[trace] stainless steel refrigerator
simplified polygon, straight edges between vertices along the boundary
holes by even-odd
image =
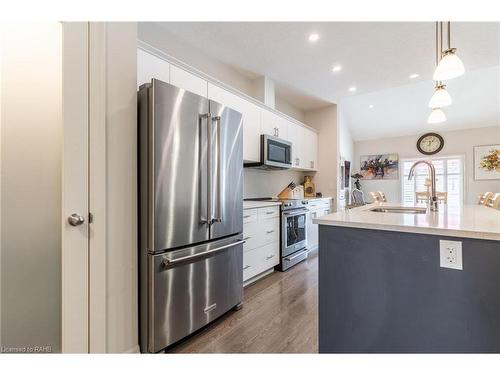
[[[142,352],[157,352],[187,336],[231,309],[239,307],[243,297],[242,270],[243,240],[243,199],[242,114],[220,104],[153,78],[152,83],[141,86],[139,94],[139,234],[140,286],[139,290],[140,308],[140,346]]]

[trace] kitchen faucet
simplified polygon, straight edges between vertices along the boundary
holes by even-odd
[[[428,201],[430,210],[433,211],[438,211],[438,200],[436,192],[436,179],[435,168],[431,162],[421,160],[414,163],[411,168],[409,174],[408,181],[413,177],[415,167],[419,164],[425,164],[429,167],[431,184],[431,194]]]

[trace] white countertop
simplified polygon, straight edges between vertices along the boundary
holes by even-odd
[[[486,239],[500,241],[500,210],[498,210],[480,205],[473,205],[453,206],[439,205],[439,212],[428,212],[424,214],[391,213],[369,212],[372,207],[399,207],[412,206],[387,202],[385,203],[375,203],[323,216],[312,220],[315,224],[393,231],[407,232],[468,238]]]
[[[274,206],[280,206],[281,204],[281,202],[271,201],[244,201],[243,204],[243,209],[249,209],[265,207]]]

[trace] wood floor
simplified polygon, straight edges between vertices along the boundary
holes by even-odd
[[[190,337],[170,348],[167,353],[318,353],[318,259],[316,254],[310,256],[308,260],[299,264],[286,272],[275,272],[245,288],[243,309],[237,311],[232,311]]]

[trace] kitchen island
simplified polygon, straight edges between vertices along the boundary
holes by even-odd
[[[439,212],[403,213],[399,211],[403,205],[378,203],[324,216],[315,220],[319,227],[319,352],[324,353],[393,353],[500,352],[500,211],[477,205],[466,205],[459,207],[441,207]],[[461,243],[462,269],[444,268],[440,266],[440,240],[457,241]]]

